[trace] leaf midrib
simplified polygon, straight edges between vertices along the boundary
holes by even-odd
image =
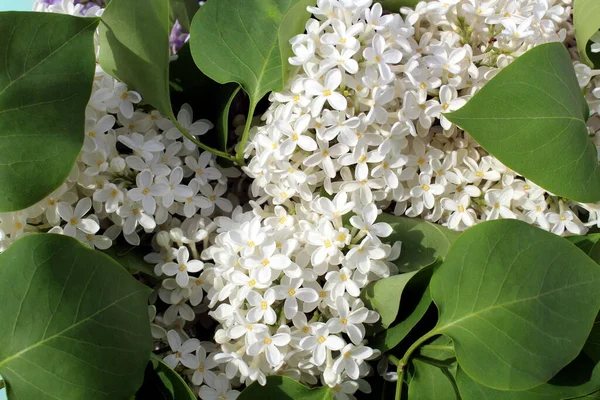
[[[445,330],[464,321],[472,318],[479,317],[483,314],[489,311],[500,308],[504,308],[511,305],[542,298],[548,295],[554,294],[554,293],[584,285],[592,284],[598,280],[582,282],[576,284],[562,287],[537,295],[515,300],[508,302],[494,305],[468,314],[462,317],[447,324],[441,326],[437,326],[432,330],[437,334],[443,334]]]

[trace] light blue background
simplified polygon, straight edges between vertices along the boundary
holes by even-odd
[[[17,11],[17,10],[24,11],[30,11],[35,0],[0,0],[0,11],[10,11],[8,10]]]

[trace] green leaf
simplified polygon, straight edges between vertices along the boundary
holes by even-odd
[[[455,361],[455,357],[456,358],[452,341],[449,337],[443,335],[438,337],[434,340],[423,346],[419,348],[419,356],[443,362],[450,364]]]
[[[102,251],[126,269],[132,274],[143,273],[152,277],[157,277],[154,273],[154,265],[144,262],[144,256],[149,253],[142,248],[124,244],[113,244],[109,249]]]
[[[214,80],[223,84],[231,82],[239,83],[249,96],[252,104],[256,105],[261,98],[270,91],[283,91],[288,67],[287,58],[292,50],[288,42],[292,37],[304,31],[304,26],[309,17],[306,7],[316,2],[312,0],[221,0],[207,2],[195,16],[192,25],[190,42],[193,57],[201,71]]]
[[[401,7],[410,7],[414,8],[421,0],[375,0],[381,4],[384,9],[396,13],[398,13]]]
[[[135,399],[142,400],[152,399],[157,400],[196,400],[197,397],[183,379],[181,375],[176,372],[158,358],[153,356],[150,362],[147,366],[144,381],[141,387],[136,394]]]
[[[438,264],[434,263],[419,270],[393,276],[373,282],[366,286],[362,291],[360,296],[368,308],[378,312],[381,316],[380,323],[383,329],[387,329],[395,320],[401,305],[401,301],[406,287],[413,286],[413,291],[417,288],[416,290],[421,293],[425,292],[428,286],[432,275]]]
[[[589,335],[584,346],[584,351],[590,358],[596,362],[600,362],[600,315],[597,315],[592,330]]]
[[[395,262],[402,271],[414,271],[433,263],[439,258],[444,258],[451,246],[459,235],[459,233],[451,230],[440,225],[427,222],[421,219],[395,216],[391,214],[382,213],[378,218],[378,222],[385,222],[391,225],[393,232],[389,237],[385,238],[385,242],[392,244],[397,241],[402,241],[402,250],[399,258]]]
[[[526,390],[546,382],[580,353],[600,307],[600,293],[597,289],[600,279],[600,267],[567,240],[518,220],[503,220],[481,223],[461,234],[450,250],[443,265],[434,273],[430,287],[432,297],[439,310],[439,321],[432,333],[452,337],[459,365],[472,378],[484,385],[501,390]]]
[[[591,38],[600,28],[600,3],[596,0],[575,0],[573,14],[573,21],[575,30],[575,34],[581,61],[587,64],[592,68],[600,66],[600,59],[598,55],[593,55],[589,53],[589,42]],[[590,59],[591,55],[594,60]]]
[[[22,237],[0,256],[0,305],[0,373],[8,384],[9,399],[64,400],[102,400],[126,398],[134,393],[142,382],[145,367],[150,356],[152,341],[147,313],[147,299],[151,291],[130,276],[126,271],[109,257],[84,245],[69,236],[49,234],[36,234]]]
[[[191,22],[195,14],[200,8],[198,0],[170,0],[171,17],[172,21],[178,20],[185,32],[189,33],[190,29]]]
[[[459,368],[457,372],[456,379],[463,400],[503,400],[507,399],[516,400],[550,400],[569,399],[589,394],[597,390],[600,385],[600,364],[594,362],[582,352],[576,359],[565,367],[554,377],[548,382],[528,390],[524,391],[504,391],[492,389],[481,384],[473,380]]]
[[[445,116],[451,121],[464,129],[489,152],[510,168],[556,195],[583,202],[594,202],[600,200],[600,172],[596,148],[589,137],[586,124],[589,113],[587,103],[580,90],[569,53],[562,43],[548,43],[533,48],[501,71],[489,82],[462,108]]]
[[[566,237],[566,239],[570,241],[576,245],[598,264],[600,264],[600,234],[587,234],[589,235],[578,236],[574,236]]]
[[[411,312],[408,313],[408,316],[393,326],[380,332],[371,339],[369,341],[370,346],[384,352],[386,352],[396,347],[412,330],[424,316],[429,308],[432,302],[430,293],[428,287],[422,292],[420,297],[416,296],[412,296],[408,297],[414,302],[407,304],[407,308],[412,307]]]
[[[4,57],[0,65],[0,179],[0,212],[14,211],[26,208],[38,202],[58,188],[67,178],[83,145],[85,120],[85,108],[91,93],[95,67],[93,36],[99,19],[44,13],[17,12],[2,12],[0,16],[0,46]]]
[[[209,78],[198,69],[192,57],[188,41],[177,53],[177,60],[170,62],[170,69],[171,103],[174,109],[178,110],[185,103],[189,104],[194,111],[194,119],[207,119],[215,124],[215,131],[202,137],[203,142],[212,147],[222,150],[226,150],[227,139],[228,135],[229,109],[234,97],[239,91],[239,85],[233,84],[222,85]]]
[[[419,359],[415,359],[412,361],[414,368],[414,372],[409,384],[408,393],[409,400],[456,400],[460,398],[451,373],[448,369],[436,366]]]
[[[133,90],[139,91],[145,103],[151,104],[164,116],[169,118],[173,116],[169,94],[169,0],[112,0],[103,13],[99,33],[100,50],[99,61],[104,71],[125,83]]]
[[[237,400],[250,400],[265,399],[288,400],[334,400],[334,390],[328,387],[322,387],[310,389],[296,381],[290,378],[283,376],[271,376],[267,378],[267,382],[265,386],[261,386],[258,382],[255,382],[242,391]]]
[[[241,86],[233,87],[233,91],[225,91],[221,92],[219,97],[222,101],[225,97],[225,95],[229,94],[229,97],[224,106],[216,121],[217,136],[219,144],[216,147],[223,150],[227,150],[227,146],[229,131],[229,116],[232,104],[239,93],[241,89]],[[227,87],[231,87],[230,83]]]

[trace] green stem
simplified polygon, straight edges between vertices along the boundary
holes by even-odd
[[[406,352],[404,356],[399,361],[396,357],[389,355],[388,357],[393,363],[397,365],[398,377],[396,387],[396,391],[395,400],[402,400],[402,389],[405,369],[413,352],[418,348],[425,342],[434,336],[439,335],[434,328],[433,330],[427,333],[412,344]]]
[[[395,400],[401,400],[402,398],[402,390],[404,382],[403,383],[404,379],[405,366],[403,365],[398,365],[397,373],[398,377],[396,385]]]
[[[249,107],[249,109],[243,133],[239,143],[238,148],[235,159],[235,161],[239,166],[245,165],[244,152],[248,138],[250,129],[252,124],[252,119],[254,115],[255,110],[257,103],[251,100]]]
[[[234,161],[234,159],[229,153],[213,148],[202,143],[196,138],[176,120],[176,118],[172,117],[171,120],[177,129],[188,139],[196,145],[204,150],[223,158],[228,159],[226,160]]]

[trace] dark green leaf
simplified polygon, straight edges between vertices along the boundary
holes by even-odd
[[[389,328],[384,330],[371,339],[369,341],[370,346],[384,352],[386,352],[396,347],[413,329],[422,318],[423,318],[432,302],[430,293],[428,288],[422,292],[420,299],[418,296],[411,296],[410,299],[416,302],[413,308],[406,318]],[[408,304],[407,307],[412,307],[412,304]]]
[[[592,330],[589,335],[584,346],[584,351],[592,360],[596,362],[600,362],[600,315],[597,315]]]
[[[473,136],[486,150],[512,169],[556,195],[583,202],[594,202],[600,200],[600,172],[596,148],[589,137],[586,124],[589,113],[587,103],[580,90],[569,53],[562,43],[550,43],[534,47],[505,68],[479,91],[464,107],[445,116]]]
[[[409,384],[408,395],[409,400],[455,400],[460,399],[457,388],[455,387],[454,380],[448,369],[439,367],[423,361],[419,359],[413,359],[414,372]]]
[[[384,9],[394,13],[398,13],[401,7],[410,7],[414,8],[420,0],[375,0],[380,3]]]
[[[592,68],[600,66],[598,55],[593,55],[594,60],[590,60],[589,45],[590,38],[600,29],[600,3],[596,0],[575,0],[573,15],[573,20],[578,47],[581,61],[587,64]]]
[[[38,234],[22,237],[0,256],[0,269],[2,276],[0,286],[0,372],[8,384],[8,395],[10,399],[112,400],[126,398],[133,394],[141,384],[145,367],[150,356],[152,341],[147,313],[147,300],[150,290],[130,276],[128,272],[106,255],[94,250],[67,236],[48,234]]]
[[[102,20],[99,31],[100,51],[99,61],[104,71],[125,83],[133,90],[139,91],[145,103],[152,104],[164,117],[172,117],[172,113],[169,94],[169,0],[112,0],[103,13]]]
[[[472,378],[484,385],[501,390],[526,390],[546,382],[580,353],[600,307],[600,293],[597,289],[600,279],[600,267],[567,240],[518,220],[502,220],[479,224],[463,233],[451,248],[443,265],[434,273],[430,287],[432,297],[439,309],[439,322],[433,332],[447,335],[452,338],[459,365]]]
[[[64,15],[45,13],[17,12],[0,12],[0,46],[3,58],[0,64],[0,176],[0,212],[14,211],[26,208],[38,202],[58,188],[67,178],[77,158],[84,140],[85,108],[91,93],[95,67],[93,36],[99,21],[95,18],[87,19]]]
[[[588,357],[582,353],[572,362],[565,367],[554,377],[548,382],[541,385],[525,391],[504,391],[492,389],[478,383],[472,379],[459,368],[456,376],[456,380],[462,396],[464,400],[502,400],[506,399],[515,400],[552,400],[569,399],[580,396],[586,395],[595,391],[600,387],[600,364],[594,362]]]
[[[288,66],[287,58],[291,50],[288,41],[295,35],[303,32],[305,23],[309,16],[306,7],[316,2],[312,0],[220,0],[207,2],[194,17],[190,38],[192,54],[199,68],[209,77],[222,84],[232,82],[239,83],[249,96],[252,104],[256,105],[265,94],[271,91],[281,91],[284,87]]]
[[[150,399],[157,400],[196,400],[197,396],[193,392],[180,375],[159,359],[157,357],[153,357],[147,366],[144,381],[141,387],[136,394],[135,400],[146,400]]]
[[[226,150],[227,139],[228,135],[229,111],[232,100],[239,91],[239,85],[233,84],[222,85],[207,77],[196,67],[190,51],[189,41],[177,52],[177,59],[171,62],[170,67],[171,102],[174,109],[178,110],[183,104],[188,103],[194,111],[194,118],[199,119],[203,118],[215,123],[216,133],[212,132],[200,138],[208,145],[221,150]]]
[[[102,251],[129,271],[131,273],[135,274],[140,272],[152,277],[157,277],[154,273],[154,265],[145,262],[143,258],[148,252],[139,247],[133,247],[129,245],[124,245],[114,244],[109,249]]]
[[[599,264],[600,264],[600,234],[590,234],[582,236],[572,236],[565,238],[579,247],[583,251],[591,258]]]
[[[382,329],[387,329],[395,320],[402,303],[403,296],[405,288],[412,286],[412,292],[416,291],[421,294],[426,291],[433,273],[438,264],[436,263],[418,270],[393,276],[373,282],[366,286],[361,293],[361,298],[365,303],[369,309],[377,311],[381,317],[380,322]],[[412,299],[406,299],[408,304]]]
[[[258,382],[256,382],[247,387],[239,396],[236,400],[251,400],[264,399],[287,400],[334,400],[334,390],[328,387],[322,387],[310,389],[294,380],[284,376],[271,376],[267,378],[267,382],[265,386],[261,386]]]
[[[178,20],[185,32],[189,33],[190,29],[191,22],[195,14],[200,8],[198,0],[170,0],[170,4],[171,14],[172,21]]]
[[[386,222],[391,225],[393,232],[389,237],[385,238],[385,242],[391,244],[397,241],[402,241],[402,250],[399,259],[395,261],[401,271],[413,271],[434,263],[436,259],[445,257],[452,244],[460,234],[437,224],[433,224],[417,218],[399,217],[389,214],[383,213],[378,218],[378,222]]]

